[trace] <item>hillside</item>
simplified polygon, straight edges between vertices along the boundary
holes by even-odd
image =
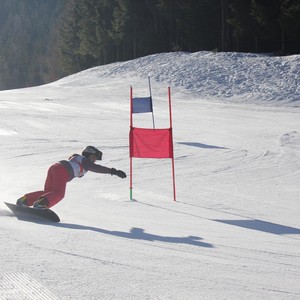
[[[94,68],[43,86],[0,92],[1,177],[1,201],[13,202],[24,193],[42,188],[48,167],[53,163],[81,150],[89,144],[99,147],[104,153],[102,164],[129,172],[128,142],[129,122],[129,88],[131,84],[135,96],[149,95],[147,77],[151,75],[155,117],[157,128],[168,126],[167,86],[171,86],[172,93],[177,201],[172,200],[171,160],[134,159],[134,201],[129,201],[129,180],[90,172],[80,179],[75,179],[68,184],[66,198],[52,208],[61,218],[60,224],[38,223],[19,220],[0,202],[1,269],[0,274],[0,299],[79,299],[196,299],[296,299],[300,297],[300,223],[299,219],[300,141],[300,129],[299,90],[296,79],[299,74],[299,56],[279,58],[252,55],[199,52],[194,54],[180,53],[167,53]],[[151,126],[151,116],[139,115],[134,118],[135,126]]]

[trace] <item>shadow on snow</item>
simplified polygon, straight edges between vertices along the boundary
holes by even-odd
[[[93,227],[76,224],[62,223],[57,224],[53,224],[53,226],[72,229],[81,230],[87,230],[96,232],[115,236],[130,239],[135,239],[149,241],[159,241],[168,243],[185,244],[202,247],[213,248],[213,245],[208,243],[202,242],[202,238],[197,236],[178,237],[174,237],[164,236],[147,233],[144,229],[135,227],[131,228],[130,232],[118,231],[112,231],[100,228]]]
[[[217,146],[206,144],[195,142],[178,142],[178,144],[180,144],[188,146],[196,147],[200,148],[215,149],[228,149],[228,148]]]
[[[269,222],[268,222],[255,219],[251,220],[213,220],[215,221],[227,224],[245,228],[260,231],[279,235],[292,234],[300,234],[300,229],[286,226]]]

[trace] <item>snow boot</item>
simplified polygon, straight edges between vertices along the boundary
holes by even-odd
[[[48,208],[49,204],[49,202],[47,198],[45,197],[40,197],[39,199],[34,202],[33,207],[36,208],[43,209]]]
[[[25,194],[24,196],[23,196],[16,201],[16,204],[20,206],[28,206]]]

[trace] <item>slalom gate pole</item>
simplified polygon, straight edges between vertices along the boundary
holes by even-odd
[[[133,179],[132,181],[133,173],[132,175],[133,170],[132,165],[131,146],[131,132],[133,127],[132,112],[132,94],[133,94],[132,90],[132,86],[130,86],[130,130],[129,147],[130,165],[130,188],[129,186],[130,192],[130,200],[133,200],[132,189],[133,189],[132,184]]]
[[[155,129],[154,113],[153,106],[153,101],[152,96],[151,85],[150,76],[148,76],[148,79],[149,89],[151,101],[152,115],[153,129]]]
[[[133,200],[133,194],[132,189],[133,191],[132,184],[132,157],[130,157],[130,200]]]
[[[172,170],[173,188],[173,196],[175,202],[176,200],[176,194],[175,177],[175,170],[174,157],[173,140],[172,120],[172,115],[171,98],[171,90],[169,86],[168,88],[168,92],[169,104],[170,122],[170,126],[172,142]]]

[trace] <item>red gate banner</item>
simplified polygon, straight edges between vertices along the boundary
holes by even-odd
[[[130,157],[145,158],[173,158],[173,149],[172,132],[172,128],[162,129],[158,129],[138,128],[132,127],[130,131]]]

